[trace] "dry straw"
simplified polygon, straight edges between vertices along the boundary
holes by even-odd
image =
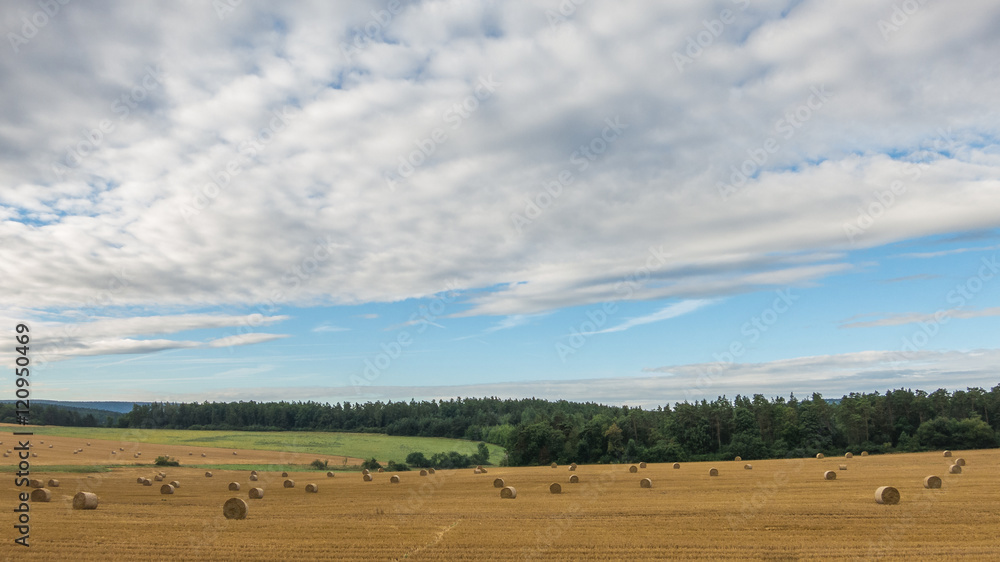
[[[576,463],[572,463],[569,467],[569,471],[574,471],[577,469],[577,465]]]
[[[137,477],[136,482],[142,485],[145,479],[146,478],[139,476],[141,477]]]
[[[208,471],[205,473],[205,477],[211,477],[213,476],[212,472]]]
[[[369,475],[370,473],[370,472],[367,468],[362,470],[362,474],[365,475]],[[287,476],[287,473],[283,473],[283,475]]]
[[[505,486],[507,487],[502,488],[500,492],[500,497],[503,499],[515,499],[517,495],[517,492],[515,488],[510,486]]]
[[[326,475],[326,476],[330,478],[334,477],[334,473],[332,471],[328,471]]]
[[[965,466],[966,462],[964,458],[957,458],[954,460],[954,464],[958,466]]]
[[[899,503],[900,497],[898,490],[896,488],[889,486],[881,486],[875,492],[875,501],[879,504],[894,505]]]
[[[36,479],[30,479],[29,482],[30,487],[35,488],[43,488],[45,485],[44,481]]]
[[[478,468],[475,468],[474,470],[474,474],[481,474],[482,472],[482,470]]]
[[[249,477],[249,480],[252,481],[258,481],[259,477],[255,474],[251,474]]]
[[[824,473],[824,479],[829,480],[835,480],[837,476],[837,472],[830,470],[829,470]]]
[[[712,477],[720,475],[718,469],[715,468],[711,468],[709,472],[709,476],[713,476]]]
[[[399,483],[400,481],[400,479],[398,475],[392,475],[390,479],[390,483]]]
[[[369,482],[373,480],[373,477],[369,474],[365,474],[363,475],[363,479],[365,482]]]
[[[734,459],[734,461],[738,462],[742,461],[742,460],[741,456],[736,456]]]
[[[435,469],[433,468],[429,468],[428,470],[429,474],[435,474]]]
[[[283,487],[286,488],[294,488],[295,484],[294,480],[289,479],[285,479],[283,483]]]
[[[180,486],[179,482],[175,480],[176,481],[171,481],[170,484],[172,486],[176,489],[180,487]]]
[[[847,470],[849,466],[841,464],[843,465],[839,465],[839,470]]]
[[[558,466],[559,465],[555,462],[552,462],[550,466],[552,467],[550,468],[557,468]]]
[[[250,474],[253,476],[257,476],[258,474],[256,470],[251,470]]]
[[[143,480],[142,484],[145,486],[152,486],[152,481],[147,478],[143,478]]]
[[[286,472],[282,472],[281,477],[286,478],[288,477],[288,473]]]
[[[318,493],[318,488],[317,484],[314,483],[310,483],[306,485],[305,490],[308,493]]]
[[[228,490],[231,491],[239,491],[241,487],[239,483],[237,482],[230,482],[228,486]]]
[[[249,491],[249,499],[262,499],[264,495],[264,490],[261,488],[251,488]]]
[[[952,455],[951,451],[950,450],[946,450],[943,452],[943,456],[946,457],[951,457]]]
[[[748,470],[752,470],[753,467],[752,464],[745,464],[744,467],[744,469]]]
[[[949,468],[949,473],[952,474],[961,474],[962,472],[962,468],[960,465],[954,464],[956,465],[951,465]]]
[[[160,493],[164,495],[169,495],[174,493],[174,487],[168,484],[163,484],[160,489]]]
[[[643,469],[647,468],[647,463],[645,462],[640,462],[639,467],[639,468]]]
[[[628,468],[630,473],[635,473],[638,471],[638,467],[634,465],[633,465]]]
[[[673,469],[680,469],[680,463],[674,463],[673,465]]]
[[[485,474],[488,472],[486,468],[482,468],[481,470],[480,468],[480,473]]]
[[[931,489],[937,489],[941,488],[942,484],[942,480],[940,477],[933,475],[929,475],[923,480],[923,484],[924,488]]]
[[[579,483],[579,477],[576,475],[571,475],[570,479],[569,480],[570,483]]]
[[[162,475],[158,474],[154,476],[154,480],[159,482],[164,480],[164,478]]]
[[[550,493],[554,494],[558,494],[561,493],[562,489],[560,484],[558,483],[552,483],[549,487]]]
[[[640,487],[643,488],[650,488],[652,487],[652,483],[650,478],[645,478],[641,480],[640,481]]]
[[[205,453],[201,453],[201,457],[207,457],[207,454]]]
[[[863,451],[861,454],[862,457],[866,457],[870,455],[869,454],[867,451]]]
[[[427,476],[428,474],[427,470],[423,469],[421,469],[419,473],[420,476]]]
[[[92,510],[97,508],[100,500],[96,494],[89,492],[78,492],[73,499],[73,509],[80,510]]]
[[[51,501],[52,496],[51,491],[45,488],[39,488],[32,491],[30,495],[30,502],[47,502]]]
[[[223,513],[226,519],[244,519],[247,517],[248,509],[247,503],[243,500],[239,498],[231,498],[225,502],[223,508]]]
[[[379,467],[377,471],[378,473],[382,473],[384,472],[384,468],[380,467],[380,469]]]
[[[851,452],[847,452],[845,455],[845,458],[849,459],[853,458],[853,454]]]
[[[816,457],[814,458],[821,459],[825,458],[823,453],[817,453]]]
[[[496,478],[493,482],[493,486],[496,488],[502,488],[506,485],[505,484],[504,480],[501,478]]]

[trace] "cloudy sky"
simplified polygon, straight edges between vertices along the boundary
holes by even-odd
[[[9,340],[0,357],[11,366],[15,324],[31,326],[34,397],[61,400],[374,400],[471,396],[532,396],[647,406],[734,394],[840,396],[851,391],[991,387],[1000,382],[1000,152],[996,143],[1000,127],[1000,4],[982,2],[730,0],[708,1],[405,1],[272,3],[251,1],[41,3],[5,2],[0,69],[0,321]]]

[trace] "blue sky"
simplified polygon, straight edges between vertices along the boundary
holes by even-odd
[[[2,16],[8,40],[0,65],[0,323],[32,326],[36,397],[58,400],[398,400],[482,396],[562,398],[648,407],[727,394],[841,394],[895,388],[956,388],[997,385],[1000,228],[996,47],[1000,9],[975,2],[921,5],[903,14],[891,2],[719,1],[691,5],[426,1],[387,3],[204,4],[201,8],[68,5],[42,19],[34,3],[18,2]]]

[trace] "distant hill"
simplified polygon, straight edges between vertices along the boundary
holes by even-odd
[[[131,411],[135,402],[102,401],[86,402],[42,400],[31,400],[31,404],[36,405],[55,406],[79,411],[82,414],[91,413],[102,416],[112,415],[116,416]],[[7,404],[13,404],[15,400],[0,400],[0,403]],[[149,403],[143,402],[138,404],[144,405]]]

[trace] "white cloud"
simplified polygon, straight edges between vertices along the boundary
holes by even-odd
[[[713,303],[713,300],[700,299],[702,300],[690,300],[672,304],[646,316],[630,319],[618,325],[596,332],[598,334],[617,332],[624,331],[636,326],[657,322],[673,318],[696,311],[700,308]]]
[[[1000,306],[977,310],[953,309],[943,309],[934,313],[918,313],[894,314],[873,320],[841,323],[841,328],[858,328],[891,326],[912,324],[924,322],[925,323],[942,324],[952,319],[965,319],[1000,316]]]
[[[349,331],[349,328],[342,327],[326,324],[322,324],[313,328],[312,331],[318,333],[323,333],[338,332]]]

